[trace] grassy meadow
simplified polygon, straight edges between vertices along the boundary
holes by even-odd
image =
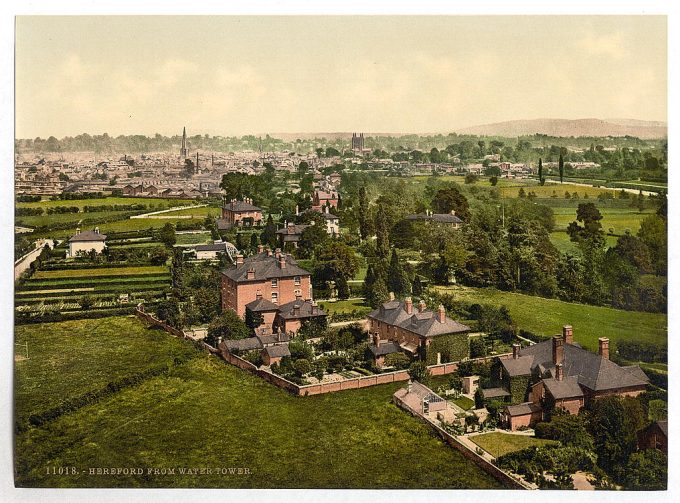
[[[178,366],[167,362],[168,372],[114,392],[37,427],[31,427],[16,436],[16,483],[23,487],[163,487],[274,488],[501,488],[497,482],[433,435],[428,427],[390,403],[392,394],[402,383],[311,397],[296,397],[224,362],[191,348],[197,356]],[[18,342],[36,346],[36,354],[16,364],[17,400],[21,403],[19,411],[24,415],[103,385],[116,376],[138,372],[155,362],[162,363],[187,350],[185,343],[166,334],[144,328],[139,321],[128,317],[58,324],[33,325],[17,328]],[[217,468],[248,467],[250,475],[159,475],[90,476],[87,472],[88,467]],[[78,473],[61,476],[48,475],[45,467],[74,466]]]
[[[454,287],[435,287],[439,291],[453,294],[456,299],[467,302],[499,306],[504,305],[508,307],[512,318],[520,329],[524,329],[539,335],[549,336],[561,333],[562,326],[568,324],[573,325],[575,341],[591,351],[598,351],[598,337],[608,337],[614,346],[620,340],[660,342],[667,340],[667,315],[658,313],[632,312],[605,307],[588,305],[501,291],[489,288]]]
[[[556,444],[557,442],[552,440],[540,439],[534,437],[523,435],[516,435],[498,432],[491,432],[470,437],[470,440],[489,453],[496,458],[506,454],[534,446],[538,447],[547,445]]]

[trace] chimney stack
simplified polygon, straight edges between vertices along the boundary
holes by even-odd
[[[95,227],[94,232],[97,234],[101,233],[100,232],[99,227]]]
[[[426,308],[426,304],[424,300],[421,299],[419,302],[418,308],[418,312],[421,313],[423,313],[424,312]]]
[[[512,345],[513,351],[513,359],[517,359],[519,358],[519,354],[521,347],[521,345],[519,344],[514,344]]]
[[[561,381],[563,380],[563,365],[562,363],[558,363],[557,365],[556,363],[556,374],[555,376],[556,380]]]
[[[444,323],[445,321],[445,309],[443,305],[441,303],[438,308],[438,311],[437,318],[440,323]]]
[[[407,297],[405,300],[405,310],[407,314],[411,315],[413,310],[413,305],[411,297]]]
[[[280,255],[279,258],[279,266],[281,269],[285,269],[286,267],[286,260],[284,255]]]
[[[246,279],[251,280],[255,278],[255,272],[253,268],[251,266],[247,271]]]
[[[564,362],[564,339],[560,336],[554,336],[552,339],[552,348],[553,364],[560,364]]]
[[[599,345],[599,355],[603,358],[608,360],[609,358],[609,339],[604,337],[598,339]]]
[[[280,258],[281,254],[281,250],[280,248],[276,248],[275,251],[275,256],[278,260]]]
[[[240,253],[236,255],[236,265],[242,265],[244,261],[244,256]]]
[[[389,292],[389,300],[394,302],[395,298],[394,292]]]
[[[262,298],[262,294],[260,290],[257,290],[256,294],[256,298],[257,300],[261,300]]]
[[[267,256],[270,257],[272,256],[272,251],[269,247],[267,250]]]
[[[376,346],[378,346],[380,342],[380,337],[378,333],[374,333],[373,336],[373,344]]]
[[[571,325],[564,325],[563,328],[563,333],[564,343],[567,344],[573,344],[573,329]]]
[[[263,253],[264,249],[264,245],[260,244],[259,244],[257,248],[258,254],[259,254]]]

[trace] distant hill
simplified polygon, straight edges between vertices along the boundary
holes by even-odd
[[[630,119],[610,119],[606,120],[594,119],[579,119],[575,120],[559,119],[536,119],[532,120],[516,120],[483,125],[456,130],[455,132],[459,134],[484,135],[514,137],[523,135],[542,134],[559,137],[584,136],[600,137],[611,136],[632,136],[644,139],[652,139],[663,138],[667,136],[667,126],[665,122],[651,121],[645,121]]]

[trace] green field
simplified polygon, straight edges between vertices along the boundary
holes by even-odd
[[[667,315],[656,313],[633,312],[604,307],[573,303],[509,292],[504,292],[489,288],[457,287],[436,287],[437,291],[452,293],[457,300],[474,303],[498,305],[507,305],[512,318],[519,328],[527,330],[536,334],[548,336],[560,334],[563,325],[569,324],[573,326],[575,340],[588,350],[597,351],[599,337],[608,337],[614,345],[620,340],[667,342]]]
[[[23,208],[27,207],[34,208],[40,207],[47,208],[61,206],[78,206],[81,210],[86,206],[122,205],[142,204],[157,210],[165,209],[176,206],[192,204],[193,200],[170,199],[156,198],[118,197],[105,197],[107,198],[87,199],[63,200],[50,201],[52,200],[45,200],[38,202],[20,202],[16,203],[16,207]],[[88,215],[86,212],[82,215]]]
[[[614,234],[623,235],[627,229],[634,235],[638,232],[641,222],[651,214],[655,213],[656,209],[647,209],[640,213],[637,209],[631,208],[604,208],[600,207],[599,210],[603,217],[601,221],[602,228],[604,232],[609,232],[610,227],[614,229]],[[566,230],[568,224],[576,220],[576,208],[553,208],[556,225],[555,230]]]
[[[456,405],[464,410],[468,410],[473,408],[475,404],[474,400],[471,399],[465,396],[461,396],[458,398],[450,401],[452,402]]]
[[[176,234],[176,245],[183,245],[206,244],[212,242],[212,236],[210,232],[199,232],[201,233],[183,234]]]
[[[100,276],[126,276],[149,275],[154,275],[165,274],[169,272],[167,267],[163,266],[132,266],[130,267],[104,268],[80,269],[41,270],[35,273],[32,278],[37,279],[47,279],[74,278],[78,277],[89,278]]]
[[[295,397],[210,355],[200,354],[182,365],[169,365],[168,372],[96,400],[84,407],[16,435],[17,485],[32,487],[109,487],[414,488],[501,488],[497,482],[435,436],[428,427],[390,403],[392,394],[403,383],[310,397]],[[53,325],[22,326],[18,342],[29,341],[29,349],[42,340],[39,351],[30,359],[17,362],[17,395],[22,413],[37,409],[48,395],[51,404],[109,382],[109,377],[149,367],[148,358],[166,359],[186,346],[170,336],[139,327],[122,328],[118,317],[90,322],[73,322],[75,330],[55,331]],[[246,467],[251,475],[184,475],[160,476],[147,475],[91,476],[81,471],[89,467],[229,468]],[[46,475],[46,466],[77,466],[78,474],[63,476]],[[93,331],[87,324],[100,322],[102,326]],[[146,346],[145,338],[159,339]],[[140,323],[127,318],[126,323]]]
[[[350,312],[356,310],[370,311],[370,306],[366,305],[363,299],[354,299],[352,300],[340,300],[333,302],[325,301],[318,304],[327,314],[331,314],[341,312]]]
[[[555,231],[550,234],[550,241],[560,252],[576,254],[578,253],[578,247],[576,243],[572,242],[566,231]],[[618,236],[606,235],[605,240],[607,248],[616,246],[618,240]]]
[[[201,227],[205,218],[189,219],[184,218],[158,219],[147,218],[145,219],[127,219],[106,223],[101,223],[97,224],[102,234],[114,232],[120,232],[151,229],[152,228],[159,229],[168,223],[175,225],[179,223],[183,225],[191,225],[197,228]],[[72,228],[63,230],[58,230],[32,233],[31,236],[36,238],[48,236],[63,239],[70,237],[76,233],[76,226]],[[85,228],[80,229],[85,231]]]
[[[204,206],[205,207],[182,209],[161,214],[167,216],[183,216],[188,215],[192,216],[196,218],[205,218],[206,216],[217,217],[221,215],[221,209],[216,207]],[[153,216],[149,217],[153,219]]]
[[[471,441],[476,444],[496,458],[506,454],[534,446],[538,447],[557,443],[556,441],[543,439],[538,439],[534,437],[523,435],[517,435],[495,432],[483,434],[469,437]]]

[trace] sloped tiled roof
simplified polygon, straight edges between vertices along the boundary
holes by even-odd
[[[223,208],[228,211],[235,212],[243,212],[258,211],[262,211],[260,208],[249,203],[242,201],[238,201],[234,202],[229,202],[224,205]]]
[[[510,405],[506,406],[506,410],[510,416],[514,417],[532,414],[541,410],[540,406],[531,402],[526,402],[520,404],[514,405]]]
[[[326,314],[320,307],[313,305],[311,301],[296,300],[282,305],[278,307],[278,315],[284,319],[293,319],[306,318],[320,316],[326,316]],[[297,307],[297,313],[295,310]]]
[[[253,312],[265,312],[274,311],[278,310],[278,306],[267,299],[261,298],[253,301],[245,305],[246,308]]]
[[[269,346],[263,349],[269,357],[283,357],[291,355],[289,348],[287,344],[283,345]]]
[[[235,340],[226,340],[222,341],[220,345],[220,349],[226,349],[230,351],[236,350],[243,351],[247,351],[257,349],[261,349],[262,345],[259,340],[255,337],[251,337],[243,339]]]
[[[285,268],[279,267],[279,260],[274,253],[269,257],[266,251],[248,258],[244,260],[243,264],[226,269],[221,273],[229,278],[237,282],[256,281],[261,281],[276,278],[281,278],[297,276],[309,276],[310,273],[298,266],[296,261],[292,256],[284,254],[285,258]],[[254,279],[247,279],[247,273],[251,268],[254,272]]]
[[[443,324],[438,321],[437,314],[430,310],[426,310],[421,313],[414,307],[411,314],[407,313],[404,302],[394,300],[384,303],[377,309],[369,313],[368,317],[372,318],[390,325],[394,325],[424,337],[432,337],[445,334],[470,332],[470,328],[450,318],[445,316]]]
[[[584,394],[578,382],[578,378],[575,376],[566,376],[561,380],[553,378],[543,379],[543,384],[548,392],[556,399],[582,397]]]
[[[73,236],[69,239],[69,242],[96,242],[105,241],[107,237],[106,235],[90,230],[87,230]]]
[[[399,346],[393,342],[384,342],[377,345],[371,345],[369,348],[372,354],[376,357],[382,356],[399,352],[400,350]]]

